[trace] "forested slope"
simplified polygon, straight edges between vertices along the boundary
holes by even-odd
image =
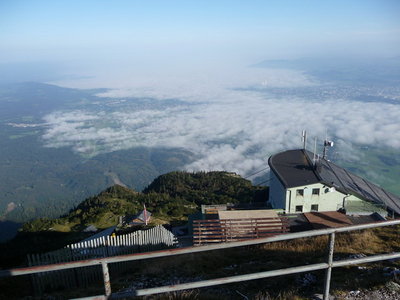
[[[99,228],[106,228],[117,224],[119,216],[132,215],[136,214],[146,205],[147,209],[152,213],[154,222],[165,223],[175,220],[185,220],[187,215],[199,210],[202,204],[237,203],[261,202],[267,200],[267,188],[253,186],[250,181],[246,180],[235,174],[226,172],[199,172],[195,173],[181,172],[171,172],[158,177],[142,192],[137,192],[131,189],[117,185],[108,188],[99,194],[88,198],[64,216],[55,219],[41,218],[24,224],[22,230],[26,232],[49,231],[60,231],[65,232],[82,230],[89,225],[93,225]]]

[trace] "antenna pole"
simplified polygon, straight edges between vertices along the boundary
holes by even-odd
[[[314,143],[314,148],[313,161],[314,167],[316,162],[316,160],[315,162],[316,158],[316,153],[315,155],[316,151],[317,139],[315,136]]]
[[[307,135],[306,130],[303,130],[302,133],[303,148],[304,150],[306,149],[306,145]]]
[[[334,143],[332,141],[326,140],[324,142],[323,158],[323,159],[327,159],[327,148],[329,147],[333,147]]]

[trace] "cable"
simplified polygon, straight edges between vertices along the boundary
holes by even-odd
[[[257,184],[254,185],[256,186],[260,186],[260,185],[268,182],[272,179],[268,179],[268,180],[261,182]]]
[[[265,168],[256,172],[257,173],[254,173],[243,178],[246,179],[255,175],[265,170],[271,168],[269,166]]]

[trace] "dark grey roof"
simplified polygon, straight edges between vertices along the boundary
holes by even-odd
[[[269,158],[268,164],[270,165],[271,169],[277,176],[286,188],[306,185],[320,182],[320,180],[316,174],[314,169],[312,165],[309,161],[303,150],[289,150],[274,155]]]
[[[400,197],[386,191],[380,187],[350,172],[343,168],[338,166],[331,162],[323,159],[319,159],[314,167],[312,162],[314,157],[313,153],[309,151],[301,149],[282,152],[274,155],[270,157],[268,162],[272,170],[286,188],[290,188],[298,186],[302,186],[319,182],[328,186],[334,187],[338,190],[347,194],[353,194],[360,198],[377,203],[383,203],[400,215]]]

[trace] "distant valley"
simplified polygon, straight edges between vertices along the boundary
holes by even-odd
[[[46,128],[43,118],[45,114],[57,109],[82,108],[100,100],[92,95],[93,91],[83,91],[61,88],[49,85],[36,83],[24,83],[5,86],[0,88],[1,121],[0,126],[0,216],[4,219],[21,222],[37,217],[56,217],[65,213],[72,207],[87,197],[93,195],[114,184],[123,184],[140,191],[146,186],[158,175],[170,171],[180,169],[189,162],[192,154],[184,149],[171,149],[139,147],[125,150],[119,150],[91,157],[87,157],[73,152],[67,148],[44,147],[42,136]],[[107,99],[100,99],[104,105],[108,103]]]
[[[206,95],[193,101],[171,97],[120,97],[105,89],[84,89],[65,88],[49,84],[30,82],[0,85],[0,199],[0,227],[15,228],[16,224],[40,217],[57,217],[66,213],[88,197],[116,184],[140,191],[159,175],[176,170],[224,170],[237,173],[245,177],[267,167],[267,159],[271,154],[287,149],[301,147],[300,134],[302,129],[307,129],[310,135],[307,148],[313,151],[314,137],[318,137],[317,152],[321,154],[321,142],[326,134],[335,141],[335,146],[329,153],[329,158],[338,164],[380,185],[394,193],[400,194],[400,153],[397,135],[399,100],[398,60],[386,62],[379,67],[336,64],[332,62],[318,65],[309,60],[294,61],[265,61],[252,67],[256,69],[270,68],[286,68],[300,70],[312,79],[308,84],[275,84],[266,80],[222,90],[229,96],[210,100]],[[262,183],[268,185],[268,170],[250,178],[254,184]]]

